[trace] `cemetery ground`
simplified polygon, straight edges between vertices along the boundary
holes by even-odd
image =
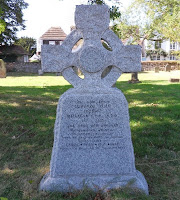
[[[25,199],[38,200],[73,200],[123,200],[127,199],[148,200],[180,200],[180,83],[170,83],[169,79],[172,72],[162,72],[158,73],[150,72],[139,73],[139,79],[143,82],[136,84],[129,84],[128,81],[132,76],[129,74],[123,74],[117,83],[117,87],[122,90],[126,97],[129,104],[130,122],[137,169],[143,173],[148,183],[150,195],[146,196],[142,194],[129,192],[128,187],[121,190],[113,190],[102,194],[101,191],[95,193],[85,188],[84,191],[77,191],[66,194],[41,192],[38,191],[38,186],[41,179],[45,173],[49,171],[49,165],[53,142],[53,130],[56,114],[56,107],[58,102],[59,96],[72,87],[62,77],[49,74],[41,76],[26,74],[10,73],[6,79],[0,79],[0,180],[0,199],[17,200]],[[174,73],[180,73],[179,70]]]

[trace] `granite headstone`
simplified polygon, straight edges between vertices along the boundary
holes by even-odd
[[[129,123],[129,119],[128,104],[126,98],[120,90],[112,87],[123,71],[128,72],[135,72],[141,70],[141,50],[140,46],[124,46],[117,36],[109,28],[109,8],[105,5],[81,5],[76,7],[75,18],[76,30],[72,31],[61,46],[42,45],[42,67],[44,72],[61,72],[65,79],[71,83],[74,88],[68,90],[60,97],[57,109],[57,113],[54,131],[54,143],[50,166],[50,172],[45,175],[40,184],[40,190],[51,191],[69,191],[72,189],[81,189],[86,185],[94,190],[98,188],[104,190],[121,187],[131,183],[130,186],[143,191],[148,195],[148,186],[144,177],[135,167],[135,161]],[[72,52],[73,47],[82,37],[84,41],[83,45],[77,52]],[[79,68],[84,75],[84,79],[79,78],[73,69],[74,66]],[[105,49],[100,40],[106,41],[111,47],[112,51]],[[108,75],[103,78],[102,73],[108,66],[112,66]]]
[[[159,73],[159,66],[156,66],[155,69],[155,73]]]
[[[171,67],[168,63],[165,67],[165,71],[168,72],[172,71],[171,70]]]
[[[43,73],[42,69],[40,69],[39,68],[38,73],[39,76],[43,75]]]

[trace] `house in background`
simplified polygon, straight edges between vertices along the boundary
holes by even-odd
[[[162,41],[159,40],[155,41],[143,40],[143,42],[139,40],[138,44],[142,47],[142,60],[146,61],[157,60],[177,60],[176,56],[174,54],[173,56],[173,51],[180,51],[180,43],[176,42],[171,43],[170,40],[166,40]],[[61,27],[52,27],[46,31],[39,39],[37,43],[37,55],[41,55],[41,46],[45,44],[52,45],[61,45],[64,40],[65,40],[67,36]],[[72,51],[76,51],[82,46],[83,42],[82,39],[76,43]],[[124,45],[128,45],[131,42],[132,38],[129,39],[124,41],[122,41]],[[71,31],[76,29],[76,27],[75,26],[71,26]]]
[[[10,63],[15,62],[20,63],[29,62],[29,57],[28,53],[22,46],[18,45],[13,45],[9,46],[7,45],[4,45],[0,46],[0,59],[3,59],[5,63],[6,62],[12,62]]]
[[[61,45],[63,41],[64,41],[67,36],[64,31],[63,31],[61,27],[52,27],[46,31],[39,39],[37,43],[37,54],[40,55],[41,53],[41,46],[45,44],[52,45]]]
[[[176,56],[174,55],[173,54],[174,51],[180,51],[180,43],[176,42],[170,42],[170,40],[166,40],[162,41],[159,40],[155,41],[147,41],[146,39],[145,43],[146,53],[146,61],[155,60],[177,60]]]

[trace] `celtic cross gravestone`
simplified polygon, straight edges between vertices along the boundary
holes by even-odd
[[[141,70],[141,50],[140,46],[124,46],[117,36],[109,29],[109,11],[106,5],[98,6],[81,5],[76,7],[75,17],[76,29],[69,34],[61,46],[45,45],[42,48],[42,64],[44,72],[62,72],[62,75],[72,84],[74,88],[68,90],[60,97],[57,109],[57,113],[54,131],[54,142],[52,156],[50,166],[50,172],[45,175],[40,184],[40,189],[50,191],[68,191],[72,189],[81,189],[86,185],[94,189],[96,188],[104,189],[117,188],[129,184],[133,188],[138,188],[148,194],[148,187],[144,177],[135,167],[134,155],[129,122],[128,104],[122,92],[116,88],[112,88],[112,86],[123,72],[135,72]],[[84,41],[82,47],[76,51],[72,51],[73,47],[81,38]],[[74,66],[79,68],[84,75],[84,79],[80,78],[73,70]],[[111,70],[108,75],[102,78],[102,73],[111,65]],[[106,42],[110,49],[104,48],[102,44],[102,40]]]

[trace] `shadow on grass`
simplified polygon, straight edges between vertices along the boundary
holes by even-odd
[[[53,142],[53,130],[56,112],[56,108],[59,96],[65,92],[71,86],[52,86],[43,88],[33,87],[0,87],[0,139],[0,195],[9,199],[57,199],[51,195],[38,193],[37,189],[42,176],[48,171]],[[176,191],[179,186],[179,179],[180,175],[178,169],[179,161],[169,162],[162,164],[155,164],[160,161],[176,160],[180,158],[179,152],[180,150],[179,137],[180,123],[180,91],[179,84],[161,85],[145,83],[137,84],[129,84],[125,82],[118,82],[117,87],[123,91],[129,103],[130,120],[133,141],[136,158],[137,168],[144,173],[147,180],[150,186],[151,199],[171,199],[171,193],[174,193],[173,199],[180,198],[180,194]],[[63,196],[62,199],[68,199]],[[78,199],[85,199],[84,197]]]

